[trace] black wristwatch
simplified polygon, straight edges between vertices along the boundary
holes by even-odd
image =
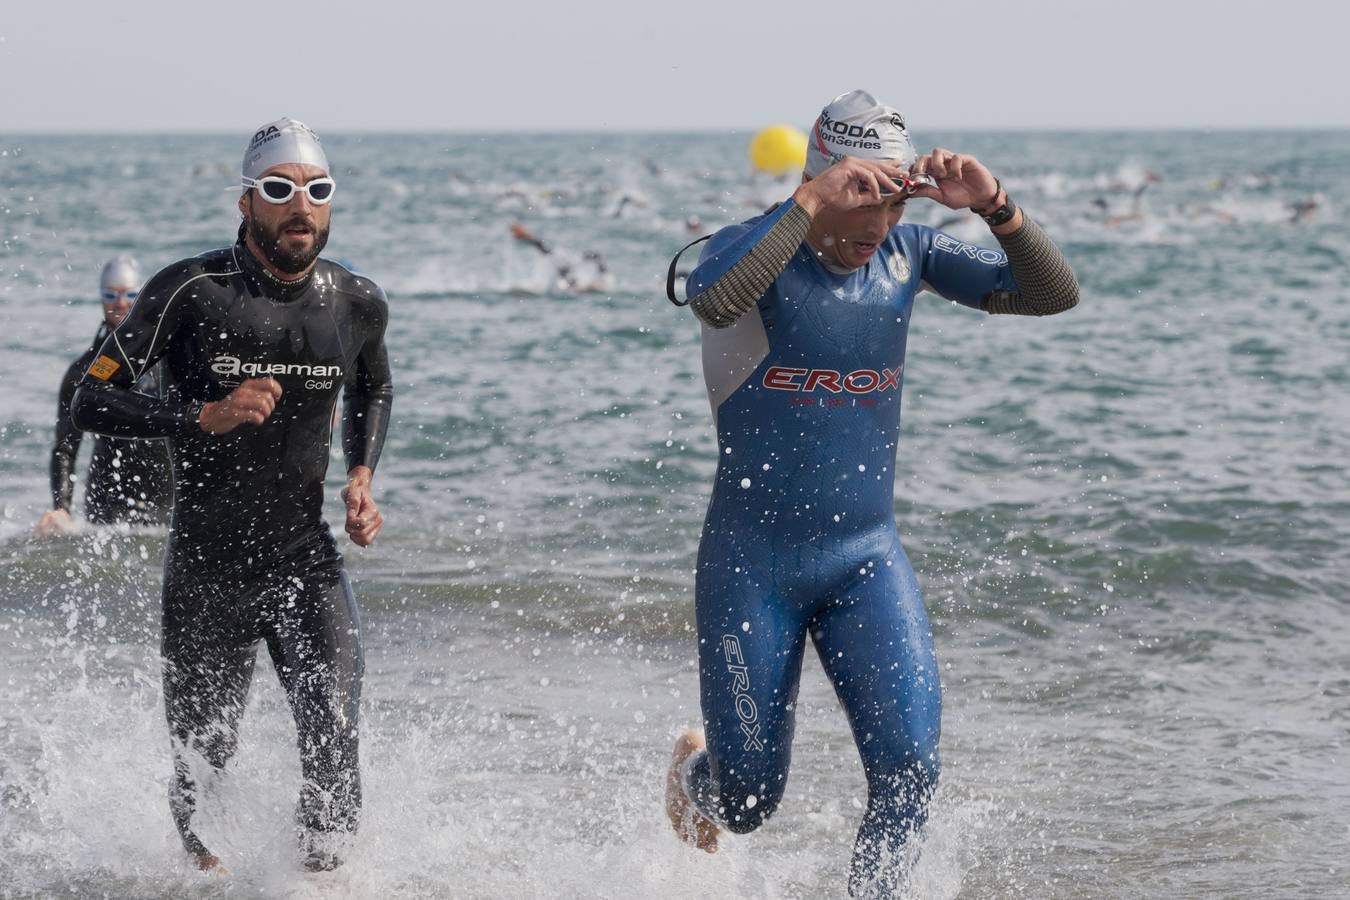
[[[1003,204],[991,210],[980,210],[972,207],[972,211],[978,215],[991,227],[996,227],[1005,224],[1013,219],[1018,208],[1009,195],[1005,194],[1005,200]],[[1001,184],[996,177],[996,185],[995,198],[1002,189]]]

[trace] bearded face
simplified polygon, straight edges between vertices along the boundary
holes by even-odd
[[[249,215],[247,222],[248,233],[253,242],[262,252],[269,263],[278,270],[289,275],[297,275],[306,270],[317,258],[326,245],[329,235],[329,226],[326,222],[320,227],[311,215],[290,212],[287,216],[271,224],[258,215]]]
[[[289,198],[282,202],[274,203],[259,195],[259,188],[253,186],[240,195],[239,206],[248,242],[273,271],[283,276],[299,276],[312,266],[327,243],[331,218],[331,203],[314,203],[306,190],[294,190]],[[271,167],[261,177],[272,175],[288,180],[294,185],[302,185],[327,175],[324,169],[314,165],[290,163]]]

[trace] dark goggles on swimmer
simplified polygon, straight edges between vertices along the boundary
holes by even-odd
[[[101,290],[102,302],[109,304],[115,303],[124,298],[133,302],[137,298],[139,291],[134,289],[113,290],[107,289]]]
[[[321,205],[330,203],[335,190],[335,181],[330,177],[321,177],[300,185],[283,176],[277,175],[268,175],[256,180],[245,176],[241,179],[243,187],[256,189],[261,197],[269,203],[280,205],[289,202],[298,189],[306,193],[311,203]]]

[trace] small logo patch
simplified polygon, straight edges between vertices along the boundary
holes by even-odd
[[[105,355],[101,355],[92,363],[88,370],[89,375],[100,380],[106,381],[120,368],[120,364],[111,358]]]
[[[902,251],[897,250],[897,252],[891,254],[888,259],[888,269],[892,277],[899,282],[909,282],[911,274],[911,269],[907,258]]]

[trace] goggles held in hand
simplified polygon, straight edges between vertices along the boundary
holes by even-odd
[[[899,176],[895,176],[890,179],[899,184],[901,188],[900,195],[906,199],[914,195],[921,187],[937,188],[937,179],[927,173],[904,173]],[[895,193],[882,189],[881,197],[895,196]]]

